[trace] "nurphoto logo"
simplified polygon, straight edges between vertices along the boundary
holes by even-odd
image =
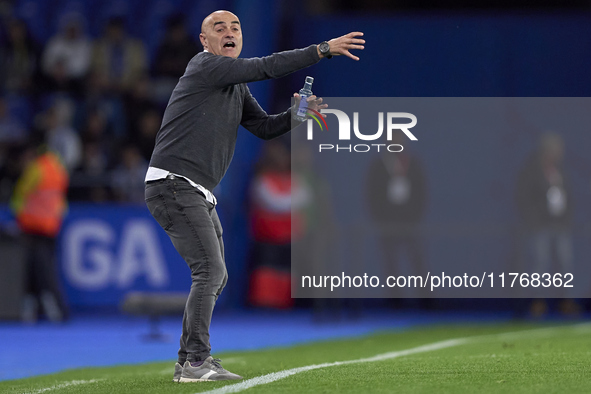
[[[415,115],[405,112],[378,112],[378,130],[370,134],[361,133],[359,126],[359,112],[353,112],[353,133],[356,138],[363,141],[376,141],[383,137],[384,131],[384,119],[386,119],[386,141],[392,141],[394,132],[403,132],[411,141],[418,141],[416,137],[409,129],[413,128],[417,123],[417,119]],[[329,144],[323,143],[319,145],[319,152],[330,151],[339,152],[343,151],[348,152],[368,152],[375,149],[379,152],[381,149],[385,149],[389,152],[402,152],[403,146],[399,144],[374,143],[370,144]],[[332,114],[337,117],[338,125],[338,141],[349,141],[352,139],[351,130],[351,122],[349,117],[345,112],[335,109],[323,109],[319,112],[315,111],[310,115],[316,122],[323,132],[322,122],[328,132],[328,126],[322,114]],[[314,140],[314,125],[311,119],[307,119],[307,140]],[[397,123],[401,119],[406,119],[411,121],[406,123]]]

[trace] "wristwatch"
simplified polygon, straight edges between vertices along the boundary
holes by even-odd
[[[329,59],[333,56],[330,53],[330,44],[326,41],[322,41],[318,46],[318,48],[321,54],[328,59]]]

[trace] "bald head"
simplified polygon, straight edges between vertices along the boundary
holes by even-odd
[[[237,58],[241,52],[242,46],[242,38],[240,22],[236,15],[228,11],[220,10],[212,13],[205,18],[202,24],[200,38],[203,48],[212,54]]]
[[[221,18],[228,17],[232,18],[238,23],[240,22],[239,21],[238,17],[234,14],[228,11],[224,10],[219,10],[210,14],[203,20],[201,28],[201,32],[204,33],[207,28],[213,28],[213,25],[215,21],[220,19]]]

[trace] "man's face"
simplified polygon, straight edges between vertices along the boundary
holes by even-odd
[[[242,36],[240,23],[237,17],[232,13],[225,11],[216,11],[205,19],[200,36],[201,43],[206,50],[212,54],[237,58],[241,52],[242,46]]]

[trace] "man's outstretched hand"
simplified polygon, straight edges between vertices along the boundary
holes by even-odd
[[[360,58],[350,53],[350,49],[356,49],[363,50],[364,48],[365,40],[356,37],[364,36],[362,32],[352,32],[347,34],[340,37],[329,40],[328,43],[330,46],[330,55],[335,56],[344,55],[349,57],[354,60],[358,61]],[[318,53],[320,57],[324,57],[319,51],[318,49]]]

